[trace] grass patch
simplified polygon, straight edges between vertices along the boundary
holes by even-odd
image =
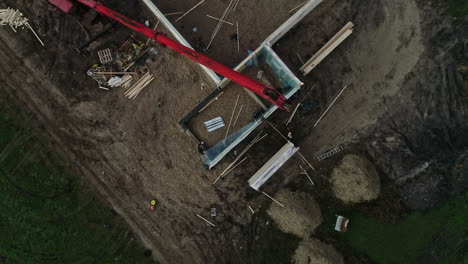
[[[448,7],[447,9],[447,13],[452,16],[459,17],[468,15],[468,2],[465,0],[448,0],[447,3]]]
[[[446,234],[451,234],[449,238],[443,241],[452,241],[452,243],[441,243],[446,245],[436,249],[439,252],[438,261],[434,263],[466,263],[467,257],[466,252],[461,252],[456,249],[462,245],[459,243],[466,243],[468,212],[466,205],[468,204],[468,192],[465,195],[457,199],[450,200],[440,208],[434,209],[426,213],[415,212],[410,214],[407,218],[395,224],[389,224],[378,221],[372,218],[359,215],[352,215],[348,233],[343,234],[345,238],[356,251],[368,255],[370,259],[379,264],[392,264],[415,263],[416,259],[426,253],[425,249],[431,247],[435,239]],[[453,241],[459,241],[455,246]]]
[[[144,249],[134,238],[123,220],[98,198],[94,195],[92,190],[79,181],[79,178],[72,174],[63,161],[49,149],[46,143],[37,135],[25,117],[16,114],[0,99],[0,263],[152,263],[151,259],[144,256]]]

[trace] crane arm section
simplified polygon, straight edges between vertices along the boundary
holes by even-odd
[[[232,80],[232,81],[253,92],[259,96],[267,100],[281,109],[286,111],[290,111],[290,105],[287,99],[278,91],[248,77],[192,49],[185,46],[161,33],[147,27],[135,21],[130,19],[125,16],[106,7],[102,4],[91,0],[75,0],[95,10],[103,15],[107,16],[128,27],[154,40],[159,43],[172,49],[179,53],[184,55],[193,60]]]

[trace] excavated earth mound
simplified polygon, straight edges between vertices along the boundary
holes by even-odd
[[[336,197],[345,202],[350,203],[357,203],[372,200],[378,197],[380,190],[380,179],[377,171],[373,164],[365,158],[354,154],[350,154],[345,156],[339,165],[332,172],[331,178],[332,182],[332,187]]]
[[[318,227],[322,221],[322,217],[319,205],[311,196],[305,193],[297,192],[293,192],[286,190],[280,190],[274,198],[286,206],[282,207],[276,204],[271,205],[268,213],[279,227],[282,231],[296,235],[302,238],[306,237]]]
[[[303,240],[299,245],[295,252],[293,259],[295,264],[307,264],[311,263],[318,264],[343,264],[344,262],[342,255],[332,246],[324,243],[316,239],[311,239],[309,240]]]

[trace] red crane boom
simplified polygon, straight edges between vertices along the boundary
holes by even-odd
[[[119,13],[114,11],[95,1],[89,0],[75,0],[95,10],[103,15],[107,16],[136,31],[180,53],[197,62],[230,79],[234,82],[246,88],[280,108],[281,110],[289,111],[291,106],[288,101],[280,92],[248,77],[202,54],[177,42],[161,33],[151,29],[135,21],[130,19]]]

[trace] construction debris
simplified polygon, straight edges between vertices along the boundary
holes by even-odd
[[[102,64],[106,64],[112,62],[113,60],[111,52],[109,48],[102,50],[97,52],[99,59],[101,63]]]
[[[215,118],[205,122],[204,123],[206,127],[208,132],[212,132],[225,126],[225,125],[222,118],[220,117],[216,117],[218,118]]]
[[[9,25],[12,30],[16,33],[16,29],[19,27],[25,27],[29,28],[41,44],[43,46],[45,46],[43,42],[34,30],[29,23],[29,19],[24,17],[22,13],[18,10],[13,9],[9,7],[6,9],[0,9],[0,25]]]
[[[115,50],[108,48],[97,52],[100,63],[95,65],[88,71],[88,75],[97,81],[101,89],[109,90],[111,88],[121,87],[126,89],[124,93],[127,98],[134,99],[140,94],[142,90],[150,84],[154,80],[154,76],[150,74],[145,61],[151,54],[158,54],[154,47],[148,47],[142,42],[131,37],[124,42],[124,43],[121,47]]]
[[[343,150],[344,149],[343,145],[340,145],[318,156],[317,159],[319,161],[323,160]]]

